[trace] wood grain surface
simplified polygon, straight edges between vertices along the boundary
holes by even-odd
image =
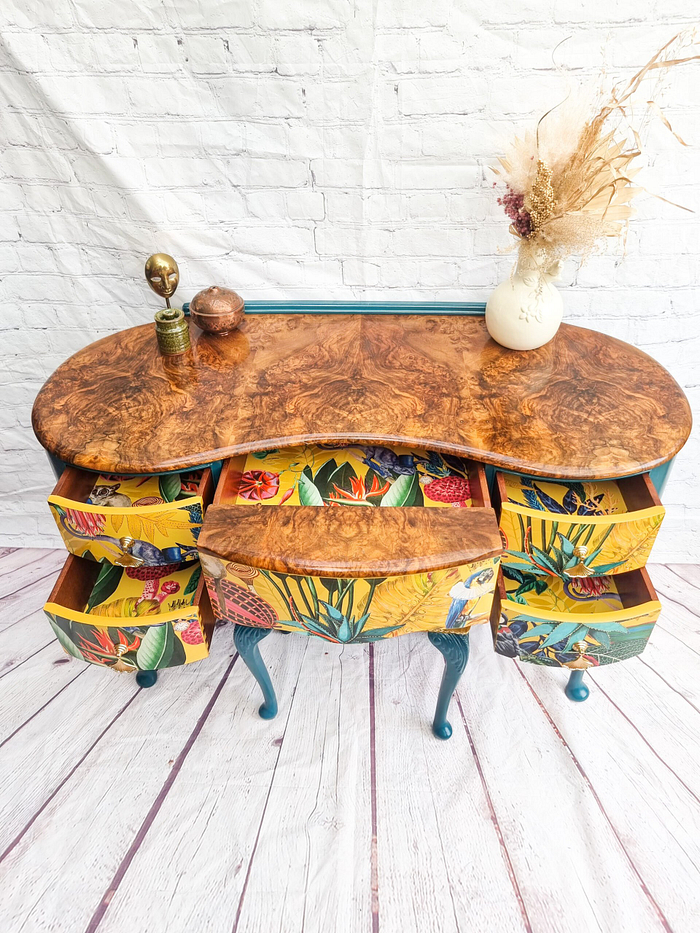
[[[198,544],[200,549],[223,559],[283,573],[318,575],[326,577],[365,577],[424,572],[460,565],[499,554],[502,548],[494,510],[486,508],[460,509],[330,507],[326,508],[299,506],[268,507],[235,505],[231,506],[211,506],[207,513]]]
[[[525,353],[503,349],[488,337],[483,319],[470,316],[261,314],[247,317],[237,332],[221,337],[206,335],[191,324],[192,350],[175,361],[160,356],[151,323],[106,337],[74,355],[55,372],[38,394],[32,420],[39,441],[54,455],[74,465],[102,471],[144,473],[184,468],[244,452],[314,441],[365,441],[418,445],[467,456],[511,470],[561,478],[613,477],[648,471],[673,457],[687,440],[691,426],[691,411],[682,390],[664,368],[636,348],[597,332],[565,324],[546,347]]]

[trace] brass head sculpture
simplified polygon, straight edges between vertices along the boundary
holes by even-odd
[[[170,356],[180,355],[188,350],[190,346],[189,330],[182,310],[170,306],[170,298],[175,292],[179,282],[179,268],[174,258],[164,253],[150,255],[145,265],[145,274],[150,287],[157,294],[165,299],[166,307],[155,313],[157,341],[162,354]]]
[[[179,270],[178,265],[174,258],[167,254],[158,253],[150,256],[145,265],[145,274],[150,287],[157,294],[165,299],[167,308],[171,308],[170,297],[174,294],[179,282]]]

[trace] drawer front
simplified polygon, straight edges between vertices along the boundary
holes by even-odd
[[[196,571],[189,573],[190,587],[195,590],[193,603],[171,611],[151,615],[139,613],[135,598],[111,599],[109,593],[104,593],[105,603],[89,612],[80,608],[96,577],[95,564],[70,556],[44,609],[52,629],[63,649],[70,656],[120,672],[135,672],[139,670],[156,670],[177,666],[204,659],[208,656],[214,621],[204,582]],[[175,599],[173,605],[186,601]]]
[[[103,502],[97,505],[86,502],[95,483],[95,476],[68,467],[48,501],[52,513],[67,550],[76,555],[123,566],[156,566],[198,558],[196,547],[207,497],[210,501],[211,479],[210,470],[200,471],[194,483],[176,473],[146,478],[150,493],[139,497],[136,491],[129,497],[118,490],[138,483],[139,478],[113,477],[94,488],[114,490],[114,495],[94,496]],[[128,498],[132,498],[135,504],[123,506]]]
[[[580,669],[612,663],[639,655],[644,649],[659,615],[661,607],[652,590],[648,598],[634,606],[599,612],[589,612],[584,601],[571,612],[557,612],[526,605],[504,598],[503,587],[498,587],[492,611],[492,627],[496,652],[505,656],[542,665]],[[604,586],[602,578],[598,578],[581,589],[582,600],[586,590]],[[601,599],[605,602],[605,594],[601,594]]]
[[[532,488],[526,491],[534,508],[509,500],[503,474],[497,474],[497,497],[500,501],[500,527],[505,551],[503,565],[526,570],[542,576],[555,575],[563,580],[623,573],[645,567],[665,512],[655,494],[650,491],[648,478],[634,477],[638,503],[645,507],[622,511],[624,501],[620,494],[608,514],[588,515],[580,513],[588,509],[595,512],[606,492],[587,496],[587,505],[582,505],[580,496],[564,498],[563,504],[547,496],[547,490],[562,485],[540,481],[532,481]],[[589,489],[616,487],[614,483],[586,484]],[[559,508],[558,512],[549,510],[545,504]]]
[[[235,623],[315,635],[337,643],[367,642],[417,631],[466,630],[475,624],[488,621],[498,570],[499,558],[495,557],[456,567],[431,572],[378,578],[326,578],[278,573],[231,562],[226,563],[213,555],[202,553],[201,558],[205,579],[216,617]]]

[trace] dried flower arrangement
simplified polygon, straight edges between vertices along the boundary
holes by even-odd
[[[689,30],[677,35],[662,47],[628,82],[615,84],[607,95],[599,91],[592,105],[587,107],[565,101],[545,114],[538,123],[536,131],[515,140],[495,171],[506,185],[506,191],[498,200],[511,222],[510,231],[517,239],[521,268],[552,273],[559,261],[574,256],[585,258],[601,246],[605,237],[622,238],[633,211],[630,201],[644,189],[634,186],[633,180],[639,169],[635,164],[641,154],[640,133],[633,124],[632,103],[645,78],[655,72],[657,77],[663,76],[672,67],[700,58],[698,54],[687,54],[697,43],[696,30]],[[672,127],[652,98],[646,101],[646,117],[655,113],[672,133]],[[686,145],[676,133],[679,143]]]

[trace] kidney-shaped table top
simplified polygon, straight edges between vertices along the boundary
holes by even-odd
[[[57,369],[39,393],[33,411],[33,427],[42,445],[60,459],[84,468],[108,472],[149,473],[187,468],[244,452],[304,443],[360,441],[426,447],[473,458],[500,468],[537,475],[575,479],[624,476],[647,471],[673,458],[691,432],[691,411],[681,388],[665,369],[645,353],[621,341],[587,329],[563,324],[554,340],[536,351],[520,352],[504,349],[489,338],[483,318],[467,314],[249,314],[237,331],[225,336],[207,336],[190,323],[192,348],[183,358],[165,358],[158,350],[153,323],[135,327],[101,339],[75,354]]]

